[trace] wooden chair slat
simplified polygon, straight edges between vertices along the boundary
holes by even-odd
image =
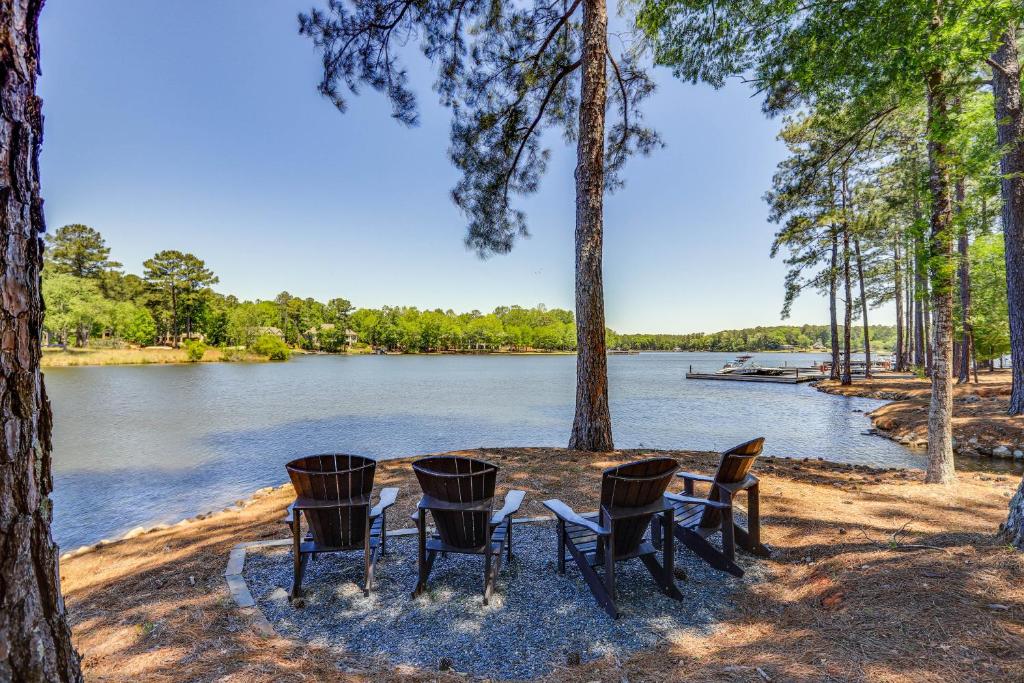
[[[503,550],[511,560],[511,522],[525,495],[522,491],[510,492],[496,520],[492,522],[494,507],[494,493],[498,468],[492,464],[481,460],[457,456],[430,456],[414,461],[413,468],[424,495],[418,506],[418,513],[415,517],[419,539],[419,577],[414,595],[420,594],[425,588],[437,554],[446,553],[481,554],[485,557],[484,578],[484,605],[488,601],[500,570]],[[428,539],[426,535],[426,520],[428,511],[434,521],[436,537]]]
[[[660,565],[655,558],[657,549],[644,538],[654,516],[664,517],[665,524],[671,524],[674,508],[672,502],[664,496],[665,490],[679,468],[675,460],[668,458],[653,458],[606,469],[602,476],[601,509],[596,513],[578,515],[560,501],[548,501],[544,504],[559,518],[558,569],[563,574],[567,558],[575,561],[598,603],[615,619],[619,614],[615,599],[615,563],[626,559],[641,558],[662,591],[674,599],[681,600],[682,596],[675,585],[673,575],[672,537],[668,536],[662,551],[663,561]],[[592,529],[581,526],[581,518],[597,521],[598,526]],[[603,565],[603,574],[597,571]]]
[[[365,574],[364,595],[372,588],[374,566],[386,543],[386,509],[393,501],[394,491],[389,502],[381,500],[379,516],[370,519],[371,496],[377,462],[369,458],[344,454],[320,454],[296,459],[285,465],[297,495],[286,521],[292,531],[295,568],[292,590],[292,598],[300,596],[302,578],[308,555],[363,549]],[[303,518],[308,528],[308,537],[303,542],[302,527]]]
[[[715,568],[739,576],[744,572],[735,562],[735,547],[737,543],[750,553],[761,556],[768,556],[768,550],[760,541],[759,487],[757,478],[750,474],[756,459],[762,451],[764,438],[756,438],[723,452],[714,476],[696,478],[687,483],[686,491],[692,491],[692,481],[711,481],[706,500],[726,504],[727,508],[680,501],[675,502],[676,517],[671,536],[675,537]],[[747,492],[747,529],[734,520],[733,496],[743,490]],[[722,549],[716,547],[706,540],[717,532],[722,534]]]

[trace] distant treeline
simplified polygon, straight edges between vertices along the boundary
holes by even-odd
[[[817,347],[824,351],[830,350],[830,327],[826,325],[803,325],[799,326],[773,326],[726,330],[713,333],[695,333],[679,335],[669,334],[628,334],[618,335],[613,333],[609,341],[615,348],[626,350],[668,351],[672,350],[691,351],[712,351],[731,352],[754,351],[807,350]],[[870,340],[874,348],[891,349],[895,343],[895,326],[871,325],[870,330]],[[842,325],[838,336],[843,337]]]
[[[576,331],[573,311],[544,307],[501,306],[488,313],[395,306],[355,309],[346,298],[338,297],[323,302],[282,292],[272,300],[241,301],[237,297],[212,291],[219,278],[194,254],[166,250],[145,261],[143,276],[122,273],[120,264],[109,259],[109,250],[99,232],[85,225],[67,225],[49,237],[43,286],[47,306],[45,324],[53,342],[83,346],[98,337],[142,345],[161,343],[176,345],[185,339],[201,339],[208,344],[253,346],[260,338],[277,337],[290,346],[326,351],[342,351],[352,343],[408,353],[457,351],[575,351]],[[829,348],[829,326],[808,325],[747,328],[706,334],[620,334],[608,329],[607,342],[609,349],[636,350],[739,351]],[[872,342],[883,348],[893,347],[895,327],[872,326]]]

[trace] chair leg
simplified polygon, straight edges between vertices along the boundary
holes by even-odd
[[[557,550],[558,554],[557,567],[557,573],[561,575],[565,575],[566,525],[563,520],[558,520],[558,537]]]
[[[510,516],[506,523],[507,523],[506,538],[506,560],[510,562],[512,559],[512,520]]]
[[[371,527],[368,515],[365,522],[364,537],[364,597],[368,597],[372,587],[373,577],[373,554],[375,551],[372,547],[370,531]]]
[[[381,514],[381,524],[380,547],[380,554],[383,555],[386,553],[387,521],[386,516],[388,511],[384,510]]]
[[[567,548],[579,568],[584,579],[598,603],[612,619],[617,619],[619,615],[614,599],[609,592],[607,584],[589,563],[585,556],[570,539],[567,544]]]
[[[293,549],[293,581],[290,598],[295,599],[301,597],[301,586],[305,565],[301,551],[301,543],[302,539],[301,528],[301,511],[295,511],[292,523]]]
[[[744,572],[735,562],[729,559],[720,551],[712,545],[698,533],[689,529],[681,527],[677,525],[675,531],[675,538],[715,569],[729,573],[737,577],[742,577]]]
[[[484,558],[484,583],[483,604],[487,605],[493,590],[492,567],[493,557],[491,539],[491,533],[490,526],[488,523],[485,533]]]
[[[364,588],[364,596],[368,596],[373,589],[375,577],[375,567],[380,555],[380,545],[370,550],[370,554],[366,570],[366,580]]]
[[[662,548],[663,540],[663,532],[661,518],[659,515],[654,515],[651,520],[651,535],[652,545],[659,550]]]
[[[721,526],[723,553],[729,561],[735,562],[735,545],[734,522],[732,503],[732,497],[729,492],[724,490],[719,493],[723,503],[729,505],[721,510],[722,519]]]
[[[659,564],[656,558],[652,555],[648,554],[640,557],[640,558],[659,587],[667,596],[678,601],[683,601],[683,596],[676,586],[671,573],[666,566]]]
[[[659,538],[659,546],[662,551],[663,561],[667,579],[674,588],[674,542],[672,530],[675,526],[674,519],[674,509],[669,508],[661,516],[655,515],[654,519],[658,522],[659,526],[663,525],[664,529],[669,532],[664,534],[664,538]],[[659,536],[661,536],[661,529],[659,528]]]
[[[605,582],[611,601],[614,603],[616,599],[616,585],[615,568],[614,545],[614,535],[610,534],[605,537],[606,546],[604,555],[605,573]]]
[[[652,517],[652,540],[656,533],[660,538],[657,547],[661,547],[662,561],[660,565],[654,555],[644,555],[640,558],[663,593],[676,600],[682,600],[683,596],[675,585],[673,572],[674,562],[673,533],[662,534],[662,528],[671,530],[674,526],[674,509],[669,509]]]
[[[759,484],[755,483],[747,490],[747,503],[748,529],[742,534],[736,534],[746,551],[756,556],[766,558],[770,556],[770,550],[762,544],[761,537],[759,499]]]
[[[420,510],[417,519],[418,541],[418,578],[416,586],[413,593],[413,597],[420,595],[424,591],[429,573],[428,562],[426,547],[426,510]]]

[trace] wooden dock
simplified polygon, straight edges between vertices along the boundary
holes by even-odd
[[[823,375],[810,373],[806,374],[790,373],[779,375],[763,375],[728,373],[703,373],[687,372],[686,379],[716,380],[771,383],[796,384],[813,381],[824,378]]]

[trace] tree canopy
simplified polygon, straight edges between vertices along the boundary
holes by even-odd
[[[81,224],[72,224],[59,227],[55,233],[47,235],[47,249],[46,256],[48,268],[80,278],[96,278],[109,270],[119,268],[120,264],[109,260],[110,251],[99,232],[88,226]]]

